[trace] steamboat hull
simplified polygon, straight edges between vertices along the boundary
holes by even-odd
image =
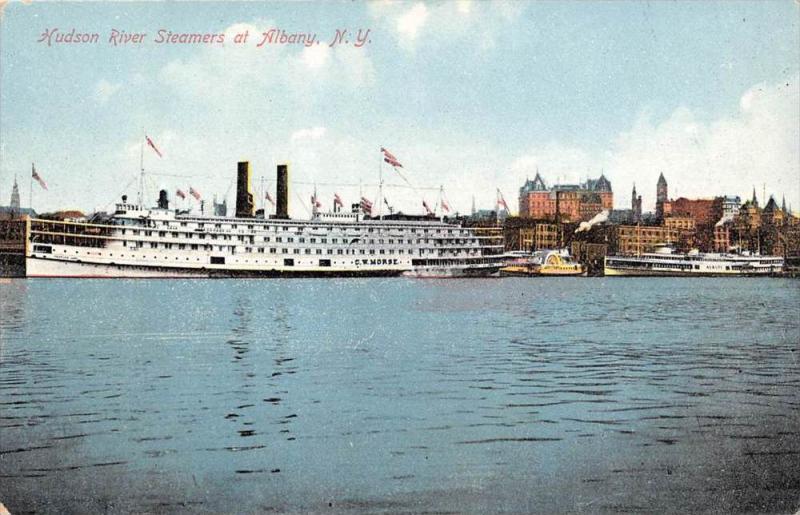
[[[402,275],[406,277],[423,278],[429,278],[433,279],[440,278],[480,278],[499,277],[499,272],[502,265],[498,264],[496,265],[465,267],[445,267],[421,268],[403,272]]]
[[[744,277],[767,276],[781,275],[782,269],[751,271],[714,271],[705,272],[701,271],[657,270],[628,269],[620,268],[612,268],[606,267],[604,271],[604,276],[637,277]]]
[[[295,278],[334,277],[389,277],[403,275],[403,270],[390,269],[352,270],[331,269],[327,270],[298,269],[294,270],[264,269],[199,269],[179,267],[161,267],[77,262],[73,261],[61,261],[33,258],[26,258],[26,276],[30,278],[138,278],[180,279],[195,278],[272,278],[291,277]]]

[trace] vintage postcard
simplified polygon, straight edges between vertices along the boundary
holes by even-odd
[[[797,1],[552,1],[180,2],[1,1],[0,6],[0,514],[257,513],[797,513],[800,507],[800,6]]]

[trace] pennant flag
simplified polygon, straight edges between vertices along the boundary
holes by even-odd
[[[334,196],[334,206],[338,205],[339,207],[343,207],[343,203],[338,193],[335,193]]]
[[[384,156],[394,160],[398,160],[397,159],[393,154],[383,147],[381,147],[381,151],[384,155]]]
[[[201,198],[201,196],[199,192],[192,187],[190,187],[189,190],[189,194],[193,196],[195,199],[199,201]]]
[[[275,206],[275,203],[269,192],[266,192],[266,197],[265,197],[268,202],[274,206]]]
[[[373,208],[372,202],[367,199],[363,197],[362,196],[360,206],[361,204],[361,209],[365,212],[371,215],[372,213],[372,206]]]
[[[179,188],[176,192],[176,196],[180,197],[182,199],[186,199],[186,194],[180,189]]]
[[[311,203],[314,208],[321,208],[322,206],[321,202],[318,201],[316,197],[316,195],[312,195],[311,198]]]
[[[441,202],[441,207],[443,211],[450,212],[450,209],[448,204],[443,200]]]
[[[38,174],[35,169],[35,167],[33,163],[32,164],[32,178],[38,182],[41,187],[45,190],[49,190],[45,182]]]
[[[384,161],[393,166],[394,167],[404,167],[397,159],[394,155],[385,148],[381,147],[381,151],[384,156]]]
[[[433,213],[427,204],[425,200],[423,200],[422,203],[427,213],[427,214],[432,215]]]
[[[388,201],[384,196],[384,200],[383,198],[384,203],[387,207],[387,208],[391,209],[391,207],[388,202]]]
[[[159,157],[163,157],[162,153],[159,150],[148,136],[145,135],[146,140],[148,145],[149,146],[154,150]]]

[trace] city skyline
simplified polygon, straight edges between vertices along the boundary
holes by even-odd
[[[800,208],[800,37],[796,2],[671,4],[603,3],[547,4],[450,2],[440,4],[379,2],[353,5],[238,4],[220,14],[212,4],[197,4],[192,19],[186,21],[181,4],[8,4],[0,28],[0,204],[7,202],[16,173],[23,205],[28,205],[32,161],[50,189],[33,191],[33,207],[40,211],[75,208],[102,209],[115,201],[126,183],[134,182],[124,193],[135,198],[143,128],[163,153],[163,159],[145,147],[144,167],[154,174],[151,189],[198,188],[209,203],[215,193],[222,198],[234,180],[237,160],[250,160],[256,182],[262,174],[273,193],[275,165],[288,160],[295,183],[292,216],[307,216],[299,199],[307,199],[315,184],[327,208],[336,192],[348,203],[357,201],[360,192],[375,199],[381,146],[389,148],[404,165],[403,173],[417,189],[388,187],[385,193],[397,210],[423,212],[421,198],[435,204],[441,184],[454,211],[469,212],[474,194],[479,208],[492,208],[499,187],[514,211],[519,187],[538,171],[549,184],[582,181],[605,174],[613,186],[616,208],[628,208],[634,181],[646,211],[655,208],[656,180],[661,172],[669,180],[671,197],[751,196],[753,188]],[[194,33],[225,33],[225,45],[155,44],[158,29]],[[68,46],[37,43],[46,29],[99,33],[100,43]],[[320,45],[256,45],[272,29],[318,34]],[[338,29],[370,30],[370,44],[327,46]],[[111,29],[148,33],[139,47],[107,44]],[[386,163],[382,173],[388,184],[406,185]],[[229,43],[244,30],[250,32],[251,43],[239,46]]]

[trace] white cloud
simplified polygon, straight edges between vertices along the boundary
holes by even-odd
[[[724,194],[747,195],[753,186],[765,185],[768,193],[786,194],[788,198],[800,199],[800,89],[798,85],[800,77],[796,75],[786,83],[778,85],[757,84],[741,95],[739,112],[710,122],[702,122],[695,113],[686,108],[677,108],[669,118],[660,123],[653,123],[648,115],[642,115],[631,131],[620,135],[615,144],[609,164],[617,179],[629,184],[634,180],[643,185],[645,205],[653,205],[656,178],[661,171],[670,183],[670,196],[707,197]]]
[[[324,136],[326,132],[326,127],[315,127],[313,128],[305,129],[301,129],[296,131],[292,133],[290,140],[294,142],[305,140],[318,140]]]
[[[254,112],[264,105],[265,98],[280,97],[283,105],[306,106],[313,102],[315,96],[329,92],[355,91],[370,86],[374,81],[374,68],[367,50],[349,45],[340,45],[332,49],[325,44],[308,46],[265,44],[261,47],[256,46],[263,32],[276,25],[271,21],[249,24],[241,23],[225,28],[226,43],[203,48],[190,57],[171,61],[160,70],[160,80],[188,99],[210,102],[229,111],[241,111]],[[250,42],[242,45],[232,44],[233,36],[246,30],[250,33]]]
[[[112,83],[102,78],[95,86],[94,95],[99,104],[105,105],[109,100],[121,87],[121,83]]]
[[[577,182],[583,180],[589,175],[600,175],[597,161],[585,151],[577,147],[551,142],[532,150],[528,153],[514,160],[510,167],[511,172],[520,178],[527,177],[532,179],[538,171],[545,180],[547,184]],[[523,181],[520,179],[520,187]]]
[[[429,47],[441,45],[452,46],[457,39],[469,38],[480,49],[485,50],[495,47],[495,36],[518,19],[527,7],[526,2],[501,1],[479,2],[468,0],[460,0],[456,2],[442,2],[430,4],[419,2],[409,8],[407,2],[369,2],[369,9],[376,23],[384,23],[387,31],[394,34],[400,47],[412,52],[422,46]]]
[[[425,24],[429,15],[428,10],[424,3],[419,2],[415,4],[404,14],[397,19],[397,31],[403,37],[413,41],[416,37],[418,32]]]
[[[302,59],[308,68],[313,70],[318,69],[325,65],[329,59],[330,51],[330,47],[326,45],[313,45],[313,46],[305,48],[302,53]]]
[[[782,84],[758,84],[744,92],[739,100],[738,112],[706,122],[688,107],[678,107],[664,120],[656,122],[648,111],[641,112],[630,130],[620,133],[607,152],[596,154],[554,143],[532,148],[529,152],[513,161],[511,168],[515,173],[532,175],[537,165],[546,180],[552,183],[562,174],[575,181],[586,177],[586,169],[590,166],[592,176],[598,175],[601,166],[613,183],[617,207],[629,207],[629,193],[634,182],[646,208],[652,209],[655,202],[655,186],[659,173],[663,172],[668,182],[671,197],[708,198],[724,194],[748,196],[754,185],[761,196],[762,187],[779,197],[785,194],[788,201],[800,206],[800,86],[800,76],[796,75]]]

